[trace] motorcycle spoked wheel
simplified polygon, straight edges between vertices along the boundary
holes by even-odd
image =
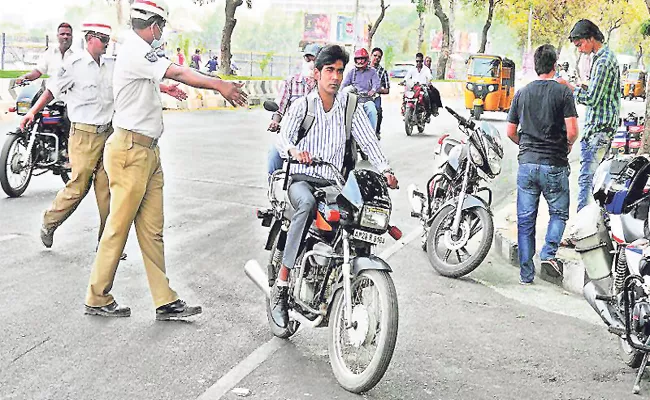
[[[19,197],[24,193],[28,186],[31,179],[34,166],[32,162],[31,157],[27,156],[27,143],[23,137],[16,135],[9,135],[5,142],[0,154],[0,185],[6,194],[10,197]]]
[[[488,211],[481,207],[475,207],[463,210],[461,215],[460,234],[455,238],[451,233],[451,228],[455,214],[455,206],[448,205],[439,211],[431,223],[426,242],[428,258],[433,268],[440,274],[446,277],[456,278],[466,275],[478,267],[485,258],[492,244],[494,229],[492,217]],[[455,259],[457,263],[450,263]]]
[[[413,108],[407,107],[404,115],[405,131],[407,136],[411,136],[413,131],[413,126],[411,123],[414,117],[414,112]]]
[[[392,358],[396,342],[398,329],[398,307],[396,290],[390,274],[386,271],[364,270],[351,281],[352,317],[353,327],[346,330],[344,316],[345,302],[342,289],[337,291],[333,300],[329,321],[328,348],[331,367],[338,382],[344,389],[353,393],[361,393],[372,389],[381,379],[385,373]]]
[[[638,350],[631,347],[625,338],[620,338],[620,351],[621,357],[625,363],[627,365],[631,368],[635,369],[640,367],[643,359],[644,353]]]
[[[267,317],[270,329],[273,335],[282,339],[288,339],[296,333],[300,325],[299,321],[289,320],[289,323],[286,328],[282,328],[275,323],[271,315],[271,299],[265,299],[266,305]],[[275,273],[276,278],[282,262],[274,262],[274,256],[276,255],[278,243],[280,236],[279,232],[275,237],[273,245],[270,254],[269,263],[273,263],[274,275]]]

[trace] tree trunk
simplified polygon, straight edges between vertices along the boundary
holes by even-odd
[[[232,55],[231,52],[231,40],[233,31],[238,20],[234,19],[236,8],[243,4],[243,0],[226,0],[225,9],[225,22],[223,30],[221,45],[221,53],[220,70],[224,75],[232,75],[231,62]]]
[[[638,47],[639,49],[637,55],[636,68],[642,69],[641,63],[643,55],[643,48],[641,44],[640,43]]]
[[[455,48],[455,10],[456,0],[449,0],[450,11],[449,12],[449,54],[451,56]],[[451,65],[452,61],[451,57],[448,56],[446,67],[445,75],[446,77],[446,71],[451,69]]]
[[[488,37],[488,33],[491,26],[493,17],[495,4],[495,0],[489,0],[488,16],[482,30],[481,43],[479,48],[478,53],[485,53]]]
[[[438,59],[437,72],[437,79],[445,80],[445,76],[447,63],[450,55],[450,28],[449,19],[445,13],[441,5],[440,0],[434,0],[433,3],[435,10],[435,15],[437,16],[441,23],[443,35],[440,55]]]
[[[424,13],[419,11],[418,15],[419,19],[418,34],[418,40],[417,51],[419,52],[423,51],[424,33],[425,24],[424,17]]]
[[[386,9],[391,5],[385,6],[384,0],[380,0],[380,3],[381,11],[377,19],[373,25],[372,23],[369,27],[368,42],[368,46],[369,50],[372,49],[372,41],[375,34],[379,26],[379,25],[383,20],[385,16],[385,13]]]

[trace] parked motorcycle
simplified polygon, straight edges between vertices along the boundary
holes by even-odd
[[[265,293],[268,322],[274,336],[286,339],[292,336],[300,325],[312,327],[329,327],[328,344],[330,362],[334,375],[341,386],[350,392],[359,393],[372,389],[383,376],[390,362],[396,343],[398,327],[398,308],[396,291],[390,274],[392,270],[389,264],[374,254],[375,246],[385,242],[383,235],[388,233],[397,241],[401,236],[399,229],[389,224],[392,205],[384,177],[371,170],[351,170],[347,183],[333,165],[314,156],[312,164],[328,166],[338,176],[333,186],[316,189],[314,196],[317,201],[316,217],[300,249],[296,267],[291,272],[289,285],[289,324],[285,329],[277,326],[271,316],[270,293],[280,268],[288,230],[294,210],[286,194],[289,180],[289,166],[272,174],[269,184],[268,195],[271,208],[256,211],[263,226],[271,228],[265,247],[270,253],[266,274],[255,260],[250,260],[245,267],[246,275]]]
[[[622,125],[613,137],[610,149],[610,153],[613,157],[618,154],[637,154],[641,146],[641,141],[645,122],[643,116],[637,116],[634,112],[630,112],[626,117],[621,119],[621,125]]]
[[[483,182],[494,178],[501,172],[501,162],[504,154],[499,131],[491,124],[484,122],[479,126],[473,121],[465,119],[450,108],[444,107],[458,120],[460,129],[468,138],[466,143],[443,136],[440,142],[442,156],[434,175],[428,180],[425,194],[414,185],[409,185],[408,194],[412,209],[412,216],[419,219],[423,226],[423,249],[427,252],[430,263],[437,272],[444,276],[456,278],[468,274],[480,265],[491,247],[494,230],[491,208],[492,192],[488,187],[481,186]],[[481,192],[487,192],[488,200],[477,195]]]
[[[9,133],[0,153],[0,184],[5,193],[11,197],[20,197],[27,188],[32,176],[38,176],[50,171],[61,177],[65,184],[69,179],[70,170],[68,159],[68,135],[70,127],[70,123],[66,115],[65,105],[58,100],[46,106],[43,110],[36,115],[34,123],[23,131],[19,128]],[[43,92],[42,86],[36,85],[29,85],[29,81],[17,86],[28,86],[21,91],[16,100],[16,106],[9,109],[10,112],[15,112],[19,115],[25,115],[36,102]]]
[[[639,369],[633,388],[634,393],[639,393],[641,377],[646,367],[650,350],[650,251],[648,220],[648,208],[650,204],[650,186],[647,181],[650,174],[650,160],[645,156],[622,155],[602,162],[595,173],[593,183],[593,194],[595,201],[582,209],[578,214],[576,230],[576,250],[581,256],[585,269],[585,285],[583,291],[585,298],[606,324],[610,332],[619,336],[623,358],[628,366]]]
[[[401,112],[404,119],[406,136],[411,136],[413,131],[413,127],[417,127],[419,133],[423,133],[427,122],[427,114],[426,110],[423,85],[418,84],[414,84],[412,88],[406,87],[403,96],[403,100]],[[405,83],[400,84],[405,86]]]

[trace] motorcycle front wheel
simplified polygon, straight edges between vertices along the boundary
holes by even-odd
[[[0,185],[6,194],[10,197],[19,197],[24,193],[32,177],[33,167],[32,158],[27,153],[27,143],[23,137],[13,134],[8,136],[0,153]]]
[[[412,136],[413,126],[411,122],[414,118],[414,109],[409,107],[407,107],[404,115],[405,131],[407,136]]]
[[[456,278],[466,275],[476,269],[485,258],[491,246],[494,232],[493,220],[489,212],[481,207],[474,207],[462,211],[458,235],[453,235],[451,230],[456,208],[452,206],[446,206],[438,212],[431,224],[426,241],[427,253],[430,262],[434,269],[440,274],[447,277]]]
[[[353,393],[361,393],[372,389],[381,379],[385,373],[392,358],[396,342],[398,329],[398,308],[396,291],[391,277],[387,271],[367,270],[362,272],[351,281],[352,314],[350,319],[353,327],[346,329],[344,316],[345,302],[342,290],[338,290],[333,300],[329,323],[328,348],[331,367],[338,382],[344,389]]]

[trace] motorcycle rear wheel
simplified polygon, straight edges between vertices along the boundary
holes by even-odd
[[[381,379],[385,373],[392,358],[396,342],[398,329],[398,308],[396,291],[391,277],[387,271],[367,270],[354,277],[351,283],[353,308],[352,315],[353,328],[346,329],[344,316],[345,302],[342,290],[338,290],[333,300],[329,323],[328,346],[331,367],[338,382],[344,389],[353,393],[361,393],[372,389]]]
[[[455,210],[455,206],[446,206],[437,213],[430,226],[426,242],[428,258],[433,268],[440,274],[446,277],[457,278],[468,274],[478,267],[485,258],[491,247],[494,231],[492,216],[485,208],[475,207],[462,211],[461,217],[463,221],[469,220],[468,225],[461,224],[461,235],[467,231],[469,236],[464,245],[458,249],[453,250],[446,247],[442,241],[447,239],[443,237],[449,230],[453,221]],[[469,242],[475,235],[482,235],[474,253],[470,255],[467,249]],[[459,261],[456,265],[448,262],[455,251],[454,257]],[[442,258],[439,253],[442,244],[445,254]],[[467,258],[463,261],[460,253],[463,253]]]
[[[411,123],[414,117],[414,111],[411,107],[407,107],[404,115],[405,131],[407,136],[412,136],[413,126]]]
[[[0,153],[0,185],[5,193],[10,197],[19,197],[24,193],[28,186],[31,179],[34,165],[30,156],[26,163],[21,159],[25,157],[27,150],[27,144],[24,139],[20,136],[14,134],[8,136]]]
[[[624,338],[620,338],[620,351],[621,357],[625,363],[627,365],[631,368],[635,369],[640,367],[643,359],[644,353],[638,350],[631,347]]]
[[[286,328],[282,328],[275,323],[271,315],[271,306],[270,299],[265,299],[268,323],[272,334],[277,337],[283,339],[288,339],[296,333],[300,325],[300,323],[294,320],[290,320]],[[281,263],[274,262],[274,256],[276,255],[278,243],[281,235],[279,232],[275,237],[273,246],[270,252],[270,256],[269,263],[273,263],[274,273],[277,278]]]

